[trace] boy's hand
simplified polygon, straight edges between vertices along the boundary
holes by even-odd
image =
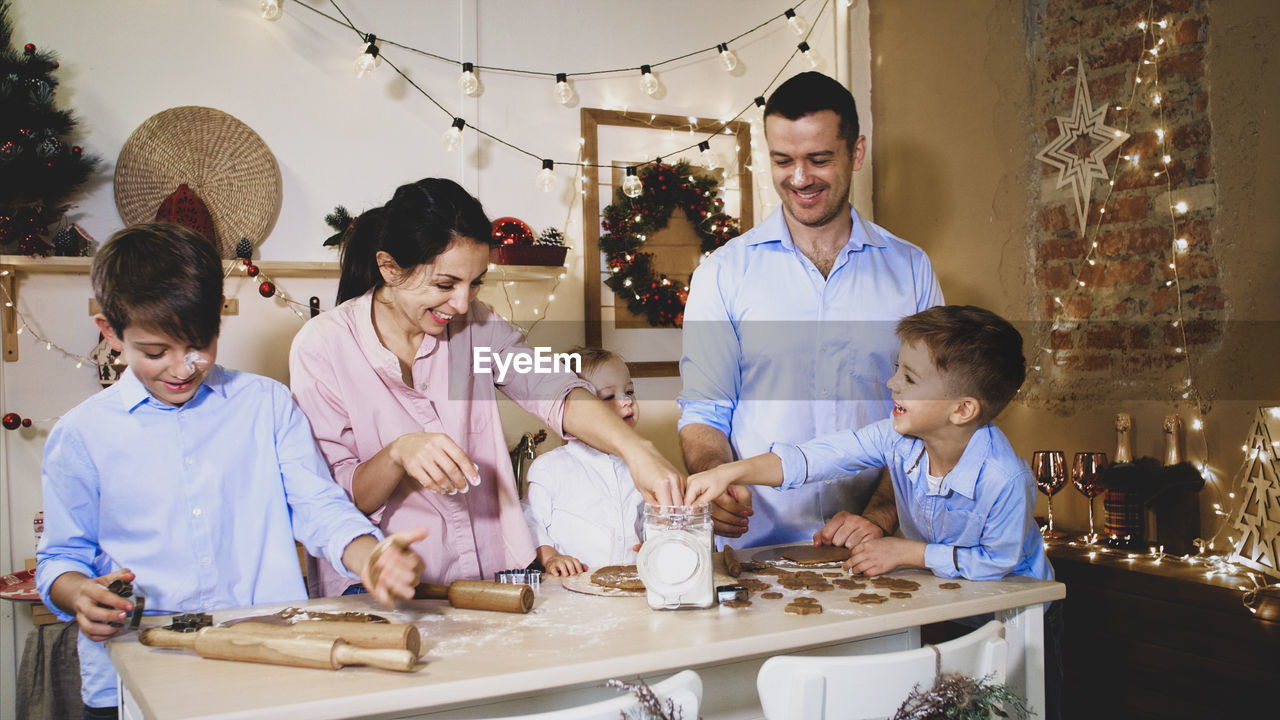
[[[861,516],[844,511],[840,511],[827,522],[813,537],[814,545],[833,545],[853,548],[866,541],[882,537],[886,534],[881,527]]]
[[[872,577],[881,575],[900,567],[924,567],[924,557],[925,543],[894,537],[880,537],[863,542],[851,548],[851,557],[843,564],[844,568],[854,573],[860,573]]]
[[[132,601],[112,593],[107,586],[117,579],[132,583],[136,576],[129,570],[125,568],[96,578],[83,578],[77,590],[72,604],[77,623],[81,631],[91,640],[101,642],[122,631],[134,606]]]
[[[727,463],[702,472],[691,475],[687,480],[684,497],[684,504],[689,505],[701,504],[711,502],[726,492],[733,484],[735,473],[731,470],[733,463]]]
[[[579,560],[571,556],[563,554],[559,554],[543,563],[548,573],[560,577],[564,577],[581,573],[587,571],[587,566]]]
[[[393,607],[397,599],[412,599],[425,566],[422,558],[410,549],[410,545],[426,538],[428,533],[424,527],[419,529],[402,531],[389,536],[377,544],[368,557],[360,574],[365,588],[382,606]]]
[[[752,490],[747,486],[729,485],[722,494],[715,498],[711,507],[714,533],[723,537],[734,538],[740,537],[749,530],[749,516],[753,514],[752,505]]]
[[[404,473],[428,490],[441,494],[466,493],[471,486],[479,485],[481,478],[475,465],[462,448],[447,435],[439,433],[415,432],[397,437],[391,444],[391,458],[403,469]]]

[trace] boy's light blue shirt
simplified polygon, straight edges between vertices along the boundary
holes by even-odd
[[[179,408],[156,401],[130,369],[116,383],[67,412],[51,431],[45,449],[42,472],[45,531],[38,552],[37,588],[47,607],[54,608],[48,593],[55,578],[70,570],[94,577],[126,566],[134,572],[149,612],[188,612],[305,599],[306,593],[294,543],[295,537],[312,553],[340,567],[343,550],[357,536],[382,534],[361,514],[332,479],[307,422],[285,386],[265,377],[213,367],[193,398]],[[94,708],[117,705],[115,674],[104,646],[79,635],[83,701]]]
[[[893,373],[899,345],[894,329],[901,318],[943,303],[943,296],[927,255],[921,249],[866,220],[850,207],[851,233],[825,277],[795,244],[779,208],[752,230],[730,241],[703,260],[694,273],[684,316],[679,428],[698,423],[719,429],[729,440],[736,459],[766,453],[773,441],[797,443],[845,428],[860,427],[887,415],[893,406],[885,383]],[[735,543],[746,547],[808,540],[836,511],[863,507],[877,484],[878,472],[870,471],[786,493],[770,488],[757,488],[748,533]]]
[[[946,474],[936,492],[929,492],[927,473],[929,462],[922,440],[895,432],[889,418],[853,431],[844,431],[817,438],[797,446],[776,442],[770,449],[782,459],[785,489],[807,482],[828,480],[870,467],[888,466],[893,482],[900,525],[905,538],[926,543],[925,565],[939,577],[993,580],[1012,573],[1051,581],[1054,575],[1044,551],[1043,540],[1033,520],[1034,481],[1027,463],[1015,453],[1002,432],[991,423],[974,432],[955,468]]]

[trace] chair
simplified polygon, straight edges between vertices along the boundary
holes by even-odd
[[[1004,682],[1007,649],[1002,622],[992,621],[967,635],[935,646],[897,652],[858,656],[830,657],[778,656],[766,660],[757,677],[757,688],[765,717],[769,720],[820,720],[824,718],[851,720],[891,717],[917,684],[924,690],[932,686],[939,656],[943,673],[958,672],[977,678],[992,675],[995,682]]]
[[[641,706],[634,694],[628,693],[615,698],[577,707],[534,714],[504,717],[500,720],[617,720],[621,717],[629,718]],[[652,691],[665,705],[668,698],[672,701],[684,720],[697,720],[702,694],[702,680],[694,670],[685,670],[651,686]],[[636,712],[635,717],[641,716]]]

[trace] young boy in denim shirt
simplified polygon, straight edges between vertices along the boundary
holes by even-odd
[[[42,467],[45,532],[38,551],[37,585],[43,601],[64,619],[74,616],[82,633],[78,641],[85,717],[115,717],[116,681],[103,641],[119,632],[135,603],[107,590],[113,580],[137,581],[148,611],[177,613],[306,599],[294,539],[367,583],[375,575],[374,595],[385,604],[412,597],[423,561],[405,548],[426,534],[411,530],[385,539],[332,480],[307,423],[284,385],[263,377],[224,369],[215,364],[223,295],[222,261],[206,238],[175,224],[136,225],[119,232],[94,260],[91,276],[95,295],[102,308],[97,324],[114,349],[121,351],[129,366],[118,382],[67,412],[49,434]],[[385,546],[374,573],[368,561],[379,541]]]
[[[897,326],[900,348],[896,373],[887,382],[894,404],[891,418],[855,430],[835,433],[797,445],[774,443],[770,452],[689,477],[685,502],[708,502],[732,484],[760,484],[790,488],[807,482],[833,479],[870,467],[889,467],[903,537],[881,537],[856,544],[846,568],[875,576],[900,567],[925,567],[941,577],[990,581],[1012,573],[1051,581],[1053,577],[1033,515],[1035,486],[1027,463],[1016,454],[1001,431],[990,422],[1014,396],[1026,375],[1021,336],[1013,326],[990,311],[970,306],[938,306],[902,319]],[[819,535],[835,536],[830,523]]]

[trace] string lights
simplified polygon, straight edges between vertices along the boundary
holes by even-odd
[[[1169,243],[1167,257],[1156,266],[1167,272],[1161,286],[1171,294],[1172,319],[1168,321],[1169,350],[1182,368],[1182,377],[1170,387],[1174,399],[1192,406],[1190,428],[1198,434],[1203,451],[1201,460],[1192,461],[1214,493],[1213,509],[1219,525],[1207,540],[1197,539],[1203,545],[1202,552],[1212,550],[1224,531],[1229,514],[1222,509],[1223,500],[1235,500],[1235,493],[1224,490],[1210,464],[1210,451],[1203,417],[1210,404],[1195,382],[1195,364],[1187,337],[1183,295],[1181,263],[1190,245],[1182,227],[1183,218],[1191,209],[1188,201],[1176,196],[1169,169],[1173,162],[1166,119],[1169,95],[1160,89],[1159,59],[1169,46],[1159,32],[1170,28],[1169,18],[1155,18],[1154,0],[1150,0],[1145,17],[1135,24],[1137,31],[1142,34],[1142,44],[1135,63],[1128,101],[1112,108],[1124,118],[1123,128],[1116,130],[1117,138],[1123,133],[1134,148],[1116,155],[1112,168],[1112,178],[1117,177],[1121,162],[1127,163],[1134,178],[1146,166],[1151,177],[1163,181],[1168,218]],[[1064,365],[1071,351],[1055,347],[1054,336],[1076,329],[1083,318],[1077,316],[1070,298],[1088,293],[1101,277],[1098,235],[1102,224],[1082,228],[1082,237],[1086,240],[1084,253],[1064,294],[1054,298],[1052,320],[1038,342],[1045,357],[1056,366]],[[1130,123],[1142,101],[1148,103],[1156,127],[1144,132],[1131,131]],[[1116,179],[1111,179],[1108,184],[1098,215],[1104,215],[1116,189]],[[1045,382],[1045,362],[1032,360],[1032,368],[1038,382]],[[1145,145],[1156,149],[1147,157],[1136,149]],[[1219,558],[1205,561],[1230,565]]]
[[[637,67],[554,73],[483,65],[478,63],[461,61],[361,32],[334,0],[329,0],[340,19],[306,3],[298,3],[301,7],[354,32],[362,39],[361,52],[356,63],[357,77],[365,77],[384,62],[406,82],[440,110],[452,118],[452,124],[442,138],[445,149],[452,151],[460,148],[463,129],[468,127],[478,134],[542,163],[547,158],[507,141],[466,122],[452,113],[382,54],[381,46],[390,46],[461,67],[458,87],[469,96],[477,94],[480,90],[477,71],[488,70],[524,76],[553,78],[556,102],[568,106],[576,96],[569,78],[639,72],[642,88],[650,96],[661,94],[662,84],[654,69],[704,53],[715,53],[728,71],[732,72],[740,63],[728,45],[760,30],[778,19],[785,19],[787,24],[803,41],[785,61],[766,87],[771,88],[797,54],[801,54],[811,67],[818,67],[823,61],[807,43],[811,28],[804,18],[797,14],[795,8],[804,5],[809,0],[799,0],[795,6],[727,40],[708,47]],[[751,108],[750,104],[708,133],[708,139],[724,132],[726,126]],[[752,101],[762,117],[765,101],[762,95]],[[699,140],[669,154],[674,155],[697,147]],[[816,12],[819,17],[825,12],[831,0],[825,0]],[[563,165],[588,166],[580,160],[575,163],[556,161]],[[606,167],[595,163],[589,167]],[[541,182],[541,170],[536,181]]]
[[[279,19],[282,13],[282,0],[259,0],[259,10],[262,18],[269,21],[274,21]]]

